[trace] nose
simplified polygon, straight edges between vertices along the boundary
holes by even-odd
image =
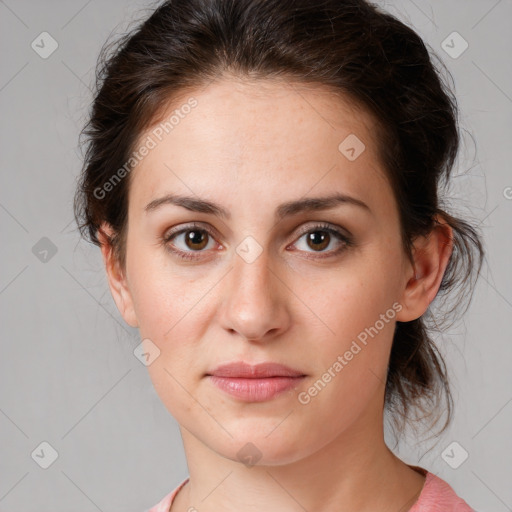
[[[287,330],[290,323],[290,317],[286,301],[287,294],[291,293],[275,270],[269,267],[269,260],[264,250],[255,261],[249,262],[245,260],[237,254],[234,255],[232,271],[228,273],[223,284],[222,295],[225,299],[220,307],[219,312],[223,328],[227,330],[232,335],[236,334],[245,339],[251,341],[265,342],[275,338]]]

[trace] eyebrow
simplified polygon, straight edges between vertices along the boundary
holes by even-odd
[[[372,212],[368,205],[359,199],[341,193],[338,193],[327,196],[321,197],[309,197],[283,203],[276,208],[275,215],[275,219],[278,221],[290,216],[305,212],[320,211],[331,209],[340,205],[350,205],[359,207],[372,214]],[[168,194],[160,198],[153,200],[145,206],[146,213],[154,211],[163,205],[170,204],[182,207],[188,210],[202,213],[211,214],[221,218],[230,219],[231,215],[230,212],[221,206],[213,202],[195,197],[172,194]]]

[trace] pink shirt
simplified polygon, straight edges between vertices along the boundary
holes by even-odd
[[[422,468],[415,467],[427,476],[418,500],[414,504],[408,512],[475,512],[462,498],[458,497],[450,485],[442,479]],[[187,477],[178,487],[168,494],[157,504],[145,512],[168,512],[175,497],[178,492],[187,482]]]

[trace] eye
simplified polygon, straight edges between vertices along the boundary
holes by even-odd
[[[180,229],[172,230],[165,235],[162,240],[166,250],[184,260],[193,260],[201,257],[201,253],[207,250],[215,247],[214,233],[209,229],[196,224],[193,224]],[[321,258],[333,256],[341,252],[353,244],[351,238],[329,224],[320,224],[304,228],[300,237],[291,247],[302,245],[299,250],[306,253],[318,253],[318,256],[308,256],[306,257]],[[334,245],[335,247],[330,250],[325,250]],[[297,243],[304,239],[304,244]]]
[[[293,246],[297,246],[302,251],[308,253],[318,253],[322,254],[321,258],[335,255],[342,251],[347,247],[352,245],[352,239],[342,232],[328,224],[322,224],[311,226],[306,229],[300,237],[298,241],[304,240],[303,244],[294,243]],[[327,247],[335,245],[334,248],[326,251]],[[307,250],[309,247],[312,251]]]
[[[168,232],[164,237],[163,242],[167,250],[175,254],[180,258],[192,260],[198,257],[194,253],[199,253],[212,248],[212,244],[214,240],[212,232],[205,228],[195,224],[175,231]]]

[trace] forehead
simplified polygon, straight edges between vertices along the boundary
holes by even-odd
[[[130,197],[137,205],[147,202],[160,192],[182,191],[207,196],[215,191],[217,197],[229,199],[233,193],[271,194],[277,190],[290,195],[305,195],[313,186],[328,190],[337,185],[356,194],[362,194],[372,181],[386,181],[376,150],[376,126],[372,117],[347,97],[334,94],[322,86],[305,85],[281,81],[224,79],[209,84],[205,87],[187,91],[159,113],[158,120],[140,136],[139,147],[146,142],[151,148],[132,172]]]

